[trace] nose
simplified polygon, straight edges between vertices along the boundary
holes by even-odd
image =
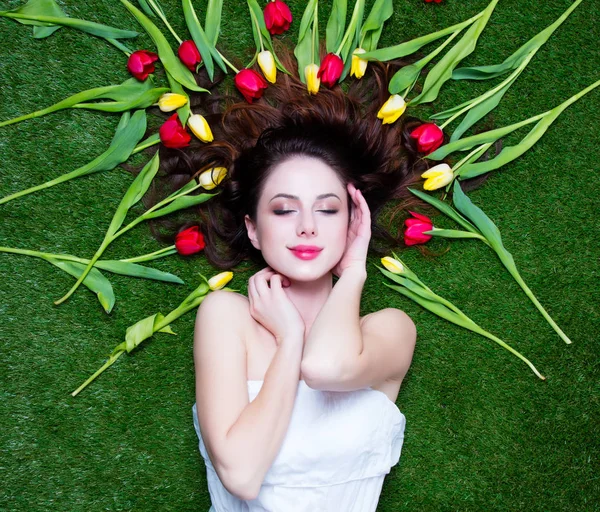
[[[317,235],[317,229],[313,214],[313,212],[309,209],[304,209],[299,217],[299,222],[297,230],[297,235],[307,234],[313,236]]]

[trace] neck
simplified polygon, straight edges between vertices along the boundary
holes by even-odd
[[[331,293],[333,286],[333,273],[328,273],[317,280],[308,282],[291,280],[291,285],[284,289],[288,297],[298,310],[306,326],[305,333],[309,333],[313,323]]]

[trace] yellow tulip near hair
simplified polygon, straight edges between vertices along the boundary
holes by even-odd
[[[224,167],[214,167],[206,170],[201,173],[198,179],[199,182],[205,190],[209,190],[213,189],[224,179],[227,174],[227,169]]]
[[[359,55],[367,52],[362,48],[358,48],[354,50],[352,57],[351,64],[350,76],[353,76],[359,79],[363,77],[366,71],[368,65],[368,61],[360,58]]]
[[[188,126],[194,135],[199,139],[204,142],[210,142],[214,140],[214,136],[213,135],[210,127],[206,119],[202,115],[198,114],[193,114],[189,116],[187,123]]]
[[[444,162],[429,169],[420,176],[426,179],[422,187],[426,190],[435,190],[449,184],[454,178],[453,172],[450,166]]]
[[[316,63],[311,63],[305,67],[305,72],[307,88],[309,94],[317,94],[319,90],[320,86],[320,79],[318,76],[319,67]]]
[[[164,93],[158,100],[158,105],[161,111],[165,112],[169,112],[177,109],[187,104],[188,98],[182,94],[174,93]]]
[[[401,95],[395,94],[390,96],[380,109],[377,114],[378,118],[383,120],[382,124],[390,124],[396,121],[404,112],[406,108],[406,103]]]
[[[276,79],[277,69],[275,63],[273,54],[268,50],[264,50],[258,54],[258,63],[265,77],[268,81],[272,83],[276,83]]]

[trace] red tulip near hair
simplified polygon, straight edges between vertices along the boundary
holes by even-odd
[[[145,81],[149,74],[155,72],[155,66],[154,64],[159,58],[157,54],[153,52],[144,50],[139,50],[132,53],[128,58],[127,67],[128,71],[136,78],[141,81]]]
[[[183,64],[187,67],[190,71],[195,72],[198,64],[202,62],[202,58],[200,53],[194,41],[192,40],[184,40],[180,45],[178,51],[178,55]]]
[[[191,139],[191,135],[186,130],[179,119],[178,114],[176,112],[163,123],[159,129],[159,134],[161,142],[167,147],[174,148],[180,148],[188,146]]]
[[[434,151],[443,144],[444,138],[443,130],[433,123],[426,123],[422,124],[410,133],[411,138],[417,139],[417,150],[422,153],[428,154]]]
[[[273,35],[280,34],[289,29],[292,21],[292,14],[288,6],[282,0],[275,0],[273,1],[269,1],[266,6],[263,13],[266,27],[272,36]]]
[[[193,226],[182,231],[176,235],[175,242],[175,246],[179,254],[186,256],[194,254],[203,250],[205,246],[205,242],[204,237],[198,226]]]
[[[424,244],[433,237],[430,235],[423,234],[424,231],[428,231],[433,229],[433,223],[427,216],[411,211],[408,212],[414,217],[410,218],[405,221],[404,241],[407,246],[420,244]]]
[[[342,73],[344,68],[344,64],[341,58],[337,55],[333,53],[328,53],[324,58],[319,69],[317,76],[327,87],[331,88],[336,84]]]
[[[247,68],[241,70],[235,75],[234,82],[237,88],[242,94],[249,104],[255,99],[261,98],[263,94],[263,90],[267,88],[268,84],[256,71]]]

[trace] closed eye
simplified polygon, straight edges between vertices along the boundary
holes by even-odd
[[[294,212],[294,210],[273,210],[273,213],[277,215],[284,215],[291,212]],[[334,214],[338,212],[339,210],[332,209],[330,210],[319,210],[317,211],[323,212],[327,214]]]

